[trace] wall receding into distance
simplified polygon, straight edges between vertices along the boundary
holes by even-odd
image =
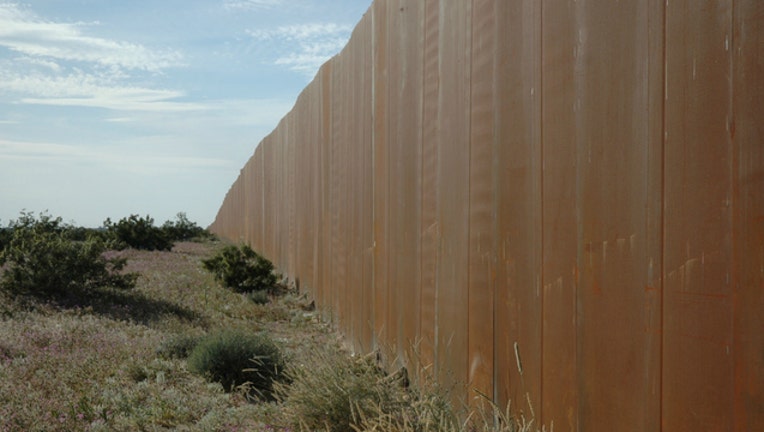
[[[764,431],[764,2],[757,0],[628,0],[376,0],[358,25],[345,49],[323,67],[273,133],[262,141],[228,193],[211,230],[227,238],[249,242],[312,295],[332,315],[354,349],[404,352],[414,344],[445,382],[465,382],[504,405],[508,400],[527,413],[526,392],[540,421],[558,431]],[[517,370],[515,349],[521,354],[523,374]]]

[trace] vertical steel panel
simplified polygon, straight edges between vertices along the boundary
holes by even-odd
[[[468,292],[468,352],[469,360],[468,385],[484,395],[494,397],[494,306],[495,272],[495,222],[494,156],[495,110],[494,63],[496,56],[496,3],[491,0],[475,0],[472,7],[471,64],[471,75],[469,175],[469,187]]]
[[[577,431],[579,402],[577,388],[578,375],[577,336],[578,244],[579,232],[579,195],[576,166],[577,150],[575,104],[576,51],[579,38],[575,22],[576,2],[569,0],[556,0],[543,3],[542,18],[542,173],[542,252],[543,256],[542,293],[542,400],[541,417],[544,422],[554,420],[555,430]]]
[[[284,143],[286,147],[284,166],[287,178],[287,187],[286,194],[288,209],[287,208],[288,224],[288,242],[286,245],[285,257],[289,264],[285,268],[287,274],[296,275],[297,254],[299,253],[298,244],[298,229],[296,208],[298,199],[296,186],[297,176],[297,158],[295,157],[297,138],[296,133],[298,118],[297,110],[293,110],[288,114],[286,124],[287,132]]]
[[[361,176],[360,172],[362,144],[359,133],[362,120],[360,109],[361,83],[359,79],[362,75],[361,70],[363,66],[358,55],[357,47],[361,40],[358,34],[359,30],[357,27],[346,48],[350,64],[348,68],[349,74],[346,78],[349,84],[348,89],[348,115],[349,119],[347,155],[349,159],[348,168],[348,212],[349,216],[348,245],[348,277],[347,290],[349,302],[348,307],[348,324],[350,330],[347,335],[353,343],[355,349],[358,336],[358,318],[360,303],[359,288],[362,268],[361,255],[360,211],[361,207]]]
[[[373,34],[372,14],[367,12],[361,22],[365,44],[359,46],[362,56],[359,61],[364,65],[360,96],[362,104],[360,110],[363,116],[361,124],[361,139],[363,150],[362,163],[359,167],[363,185],[361,192],[362,200],[362,252],[363,256],[362,267],[363,271],[361,283],[356,289],[360,290],[363,294],[360,317],[362,329],[363,348],[369,352],[373,347],[374,336],[373,317],[373,270],[374,236],[373,222],[374,212],[374,189],[373,166],[373,101],[372,97],[373,85],[373,53],[371,49]]]
[[[448,385],[449,381],[466,384],[468,369],[468,294],[469,194],[470,76],[471,2],[442,1],[440,5],[440,15],[439,126],[438,169],[440,185],[439,191],[440,251],[438,266],[438,278],[437,305],[439,319],[437,327],[438,336],[437,345],[441,379]]]
[[[334,318],[340,329],[345,330],[345,317],[340,311],[345,310],[347,301],[347,261],[348,253],[347,244],[348,236],[347,162],[347,129],[349,125],[349,120],[347,102],[347,84],[345,79],[346,69],[348,64],[345,50],[332,59],[335,66],[332,71],[331,112],[332,110],[330,149],[330,205],[332,258],[331,263],[331,306]]]
[[[647,267],[642,270],[646,273],[644,290],[645,338],[644,364],[654,364],[655,367],[646,371],[644,378],[647,383],[643,428],[650,431],[662,430],[662,386],[663,366],[662,362],[663,348],[662,344],[663,276],[664,249],[663,245],[664,199],[663,187],[664,171],[664,96],[665,74],[664,62],[665,50],[665,4],[663,0],[649,0],[648,16],[647,41],[647,110],[646,179],[646,222],[640,230],[645,229],[646,252],[645,263]]]
[[[251,169],[255,170],[254,190],[251,192],[254,196],[253,203],[253,215],[252,217],[257,225],[254,230],[256,236],[253,240],[253,244],[258,246],[258,250],[262,251],[265,247],[266,229],[266,216],[265,212],[268,208],[266,204],[265,188],[266,184],[265,176],[266,174],[265,168],[264,151],[265,144],[263,141],[258,148],[255,155],[256,162]],[[247,188],[243,188],[241,193],[248,193]]]
[[[311,292],[318,303],[329,310],[355,350],[382,349],[387,360],[405,355],[412,341],[420,341],[420,360],[433,364],[444,385],[463,384],[519,409],[556,430],[764,430],[764,196],[764,103],[764,7],[758,0],[612,2],[592,0],[508,1],[376,0],[341,54],[325,64],[278,127],[261,142],[226,195],[211,230],[231,239],[248,241]]]
[[[388,280],[388,211],[389,207],[388,180],[389,176],[388,145],[388,29],[387,1],[379,0],[372,3],[373,25],[373,40],[372,44],[373,56],[373,111],[374,125],[372,143],[373,148],[374,208],[374,257],[373,264],[374,317],[375,349],[385,349],[384,343],[388,338],[387,316]]]
[[[388,273],[390,290],[388,300],[390,307],[388,311],[389,343],[398,353],[404,353],[415,344],[419,336],[420,278],[421,208],[422,74],[423,17],[424,3],[404,0],[393,0],[388,3],[389,77],[388,98],[390,106],[407,108],[390,110],[388,116],[389,156],[391,160],[389,182],[390,205],[389,214],[389,264]]]
[[[575,128],[569,132],[575,137],[578,193],[578,217],[577,361],[579,410],[578,427],[582,430],[647,430],[648,413],[659,413],[659,399],[653,391],[659,389],[659,343],[644,329],[653,327],[661,320],[657,311],[645,309],[648,299],[648,259],[659,252],[646,250],[652,233],[644,229],[648,222],[649,184],[649,99],[648,14],[646,3],[578,2],[574,14],[577,38],[574,45],[573,83],[575,90],[573,105]]]
[[[403,156],[405,148],[414,144],[400,141],[402,135],[399,115],[408,114],[408,110],[390,108],[400,106],[401,98],[399,88],[403,86],[406,78],[401,68],[406,56],[405,41],[400,33],[403,27],[402,13],[399,9],[399,0],[388,0],[385,12],[388,31],[386,44],[387,48],[387,93],[386,98],[388,102],[386,113],[388,143],[387,148],[388,166],[387,189],[388,197],[387,220],[387,241],[388,249],[387,266],[388,289],[385,301],[387,305],[385,320],[386,327],[385,348],[390,349],[392,355],[399,352],[402,344],[402,321],[403,317],[399,302],[400,287],[407,285],[406,264],[413,262],[406,259],[407,250],[405,242],[406,227],[404,225],[407,220],[406,205],[412,207],[411,202],[405,200],[405,184],[400,178],[404,170],[401,165],[406,162]]]
[[[353,35],[345,48],[346,56],[344,83],[347,90],[345,102],[346,112],[343,125],[347,133],[345,150],[347,179],[346,183],[347,219],[346,239],[348,255],[347,262],[347,279],[346,290],[347,302],[343,309],[342,314],[346,316],[346,336],[355,350],[357,337],[358,303],[359,297],[357,288],[360,283],[360,276],[361,266],[359,250],[360,232],[360,219],[358,211],[360,210],[360,175],[358,168],[360,161],[359,157],[361,146],[358,134],[361,118],[358,109],[358,99],[361,94],[358,77],[362,76],[360,70],[363,65],[358,62],[356,46],[361,42],[358,36],[359,29],[355,28]]]
[[[273,258],[273,248],[275,229],[276,226],[273,219],[273,208],[270,204],[273,202],[274,196],[272,191],[274,180],[271,174],[272,172],[273,158],[272,133],[265,138],[261,144],[261,165],[263,179],[262,186],[262,209],[261,213],[262,235],[262,241],[260,247],[261,252],[269,257]]]
[[[313,150],[312,157],[304,157],[306,163],[312,167],[312,175],[305,181],[309,183],[305,186],[305,190],[310,196],[311,207],[309,212],[305,215],[308,219],[311,235],[307,247],[311,248],[311,269],[309,273],[309,279],[306,283],[306,288],[315,298],[322,287],[321,275],[322,275],[321,267],[323,252],[321,248],[323,244],[322,228],[323,220],[323,212],[322,163],[322,153],[323,143],[321,139],[321,91],[322,73],[320,69],[311,86],[309,114],[311,122],[311,126],[305,130],[307,135],[306,139],[310,144]]]
[[[764,130],[761,123],[764,118],[764,3],[757,0],[735,1],[734,10],[733,62],[734,66],[733,115],[730,130],[733,140],[733,202],[735,206],[733,236],[735,247],[733,252],[735,269],[733,306],[734,310],[733,332],[735,432],[764,430],[764,192]]]
[[[331,263],[333,255],[331,236],[331,225],[332,219],[330,201],[331,174],[330,170],[331,152],[331,120],[332,116],[331,107],[332,96],[331,89],[333,62],[330,61],[322,67],[320,72],[321,78],[321,113],[320,117],[321,141],[321,189],[322,193],[321,218],[321,238],[320,253],[321,289],[317,301],[325,307],[331,307],[333,300],[331,296],[331,288],[333,284]]]
[[[496,245],[497,263],[495,315],[496,401],[502,407],[511,402],[513,407],[529,415],[532,407],[540,416],[541,402],[541,348],[542,344],[541,287],[542,218],[541,203],[541,3],[534,0],[519,2],[498,1],[496,5],[497,30],[495,151],[496,179]],[[516,346],[522,363],[522,375],[517,367]]]
[[[310,140],[313,124],[310,114],[313,93],[316,86],[314,80],[303,90],[294,107],[295,124],[294,130],[295,152],[294,156],[295,188],[296,237],[295,243],[297,263],[292,274],[298,289],[307,286],[314,286],[312,278],[312,238],[311,231],[312,225],[310,219],[315,204],[311,187],[311,179],[313,175],[313,166],[311,162],[315,160],[315,143]]]
[[[423,366],[437,364],[435,353],[438,319],[436,306],[437,296],[437,267],[439,260],[440,227],[438,212],[439,183],[438,170],[438,131],[439,106],[438,102],[439,88],[439,0],[426,0],[424,4],[423,49],[422,73],[423,77],[422,124],[422,160],[421,173],[422,179],[421,202],[421,238],[420,269],[421,278],[420,317],[420,344],[419,348]]]
[[[705,2],[671,1],[667,7],[666,66],[665,237],[663,395],[663,425],[666,430],[728,430],[732,424],[732,358],[731,211],[731,148],[728,127],[731,117],[730,107],[731,5],[731,1]]]

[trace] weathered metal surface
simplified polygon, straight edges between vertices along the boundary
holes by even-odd
[[[436,345],[439,378],[448,385],[453,382],[464,383],[468,378],[468,264],[469,232],[470,90],[471,2],[441,1],[440,6],[440,36],[439,89],[438,100],[439,104],[438,153],[439,201],[438,216],[440,224],[437,301],[438,319]]]
[[[731,429],[733,423],[733,368],[732,325],[733,321],[732,234],[731,144],[728,129],[731,117],[730,70],[732,31],[732,0],[704,3],[702,8],[694,1],[670,2],[666,10],[666,84],[665,143],[664,218],[663,379],[663,397],[664,427],[668,430],[688,429],[719,430]]]
[[[389,279],[391,287],[406,287],[406,289],[391,289],[389,295],[391,308],[388,313],[391,334],[390,344],[400,353],[407,352],[419,337],[419,313],[421,298],[420,254],[421,234],[422,98],[422,60],[424,3],[405,0],[390,0],[389,5],[389,52],[397,54],[390,56],[389,66],[390,78],[388,111],[390,146],[390,159],[396,162],[390,165],[390,195],[396,199],[389,207],[390,227]],[[397,109],[405,105],[406,110]]]
[[[514,408],[530,415],[531,407],[540,417],[541,411],[542,329],[541,276],[542,256],[541,131],[541,3],[534,0],[526,0],[521,2],[495,2],[496,17],[497,53],[495,63],[496,112],[495,131],[495,179],[496,233],[495,344],[494,390],[497,403],[502,407],[511,400]],[[522,373],[518,366],[517,356],[521,359]]]
[[[734,393],[733,406],[734,430],[744,431],[764,430],[764,199],[764,130],[761,123],[764,118],[764,3],[756,0],[735,1],[734,6],[732,56],[733,67],[732,83],[733,101],[732,108],[733,116],[729,125],[733,148],[732,160],[733,206],[732,237],[733,247],[733,329],[732,342]]]
[[[379,349],[386,359],[408,363],[411,348],[419,349],[418,359],[445,383],[464,383],[463,399],[473,402],[476,390],[502,405],[512,399],[514,407],[557,431],[620,430],[764,430],[764,82],[764,4],[756,0],[691,1],[505,0],[376,0],[357,27],[346,49],[323,67],[276,130],[262,141],[226,196],[212,229],[224,237],[250,242],[308,290],[357,351]]]
[[[651,169],[650,157],[657,144],[649,141],[649,68],[658,66],[663,53],[649,51],[649,18],[647,4],[643,2],[611,3],[600,3],[596,9],[585,3],[576,5],[572,18],[576,28],[587,30],[573,41],[574,63],[572,74],[574,127],[569,132],[576,144],[577,222],[577,351],[578,425],[581,430],[602,430],[616,424],[626,424],[637,430],[649,430],[657,426],[655,420],[659,411],[659,339],[647,331],[660,323],[660,313],[649,306],[651,291],[648,286],[650,260],[659,259],[660,249],[651,239],[661,234],[645,227],[652,194],[661,192],[651,188],[650,176],[660,175],[660,171]]]
[[[485,395],[493,396],[494,348],[494,314],[485,311],[494,311],[495,283],[495,237],[494,162],[495,98],[494,63],[497,51],[495,47],[496,35],[495,28],[496,20],[495,1],[481,0],[473,2],[471,45],[471,72],[469,174],[469,187],[468,308],[468,353],[469,369],[468,382],[470,387]]]
[[[439,127],[438,106],[439,78],[439,22],[440,18],[439,0],[424,0],[423,54],[422,155],[421,228],[420,270],[421,274],[421,289],[419,317],[420,321],[420,332],[419,349],[423,364],[437,364],[438,360],[435,350],[436,343],[437,313],[437,273],[438,265],[440,229],[438,213],[439,204],[438,147],[438,136],[437,131]]]
[[[542,221],[542,293],[542,354],[541,419],[547,422],[554,421],[556,430],[577,430],[579,401],[577,384],[579,373],[577,314],[579,281],[578,276],[579,184],[577,177],[576,94],[575,82],[577,58],[576,46],[579,36],[575,23],[576,2],[568,0],[542,2],[542,80],[541,84],[542,100]]]
[[[375,334],[374,347],[386,353],[391,335],[386,324],[388,307],[388,255],[389,251],[388,232],[388,211],[390,203],[389,190],[389,167],[388,102],[388,86],[390,82],[388,75],[388,10],[387,1],[375,1],[371,7],[373,26],[372,51],[373,55],[372,80],[370,84],[373,89],[372,97],[373,103],[373,133],[372,137],[374,210],[373,217],[374,238],[373,243],[373,260],[374,336]]]

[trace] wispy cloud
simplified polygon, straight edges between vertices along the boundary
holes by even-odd
[[[0,140],[0,160],[24,161],[33,160],[67,164],[73,162],[84,164],[90,163],[113,170],[130,171],[137,169],[144,170],[173,169],[188,170],[210,168],[228,168],[232,167],[232,162],[224,159],[195,157],[191,156],[152,154],[120,151],[117,149],[110,151],[100,148],[40,142],[21,142]]]
[[[273,7],[282,5],[285,2],[282,0],[227,0],[223,3],[225,8],[231,10],[253,10],[273,8]]]
[[[12,96],[11,101],[24,104],[93,107],[115,110],[140,111],[184,111],[200,109],[199,105],[178,101],[184,96],[183,92],[146,87],[145,83],[165,69],[181,65],[181,54],[170,50],[156,50],[137,44],[86,35],[85,30],[93,24],[54,22],[39,17],[32,11],[16,4],[0,3],[0,46],[19,54],[14,58],[0,59],[0,92]],[[130,84],[137,76],[141,78],[142,85]]]
[[[110,77],[96,73],[73,72],[67,75],[52,75],[41,73],[22,73],[0,69],[0,91],[23,95],[17,99],[17,103],[45,105],[95,107],[115,110],[138,111],[185,111],[203,109],[200,104],[177,101],[185,95],[178,91],[146,88],[117,83]]]
[[[17,4],[0,4],[0,45],[12,50],[29,56],[99,64],[104,66],[151,71],[156,71],[181,64],[182,56],[177,51],[152,49],[138,44],[90,36],[83,33],[82,28],[97,24],[51,22],[42,19],[29,10],[23,9]]]
[[[343,48],[347,42],[352,30],[351,26],[332,23],[309,23],[311,24],[281,26],[274,29],[263,29],[251,30],[247,32],[254,40],[276,44],[279,48],[278,52],[285,53],[272,60],[273,64],[285,66],[292,70],[301,72],[311,76],[317,71],[320,66]]]

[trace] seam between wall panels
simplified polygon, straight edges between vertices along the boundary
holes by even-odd
[[[370,154],[372,183],[371,212],[372,245],[371,250],[372,254],[371,259],[371,286],[369,290],[369,300],[371,303],[370,320],[371,334],[371,345],[372,349],[379,349],[376,331],[375,313],[376,285],[376,262],[375,258],[376,254],[376,198],[375,194],[376,176],[376,135],[375,131],[376,119],[376,57],[377,37],[376,33],[377,19],[373,2],[368,11],[371,15],[371,55],[369,59],[370,63],[371,77],[369,82],[371,99],[371,122],[370,126],[371,144]]]
[[[665,173],[666,157],[666,119],[667,113],[666,106],[668,79],[667,45],[668,13],[667,6],[668,0],[661,2],[662,16],[662,54],[661,58],[662,62],[661,102],[660,151],[660,192],[661,196],[660,219],[660,282],[660,317],[659,324],[661,339],[659,350],[659,385],[660,389],[659,418],[660,430],[663,431],[664,387],[664,355],[665,339],[664,322],[665,288],[665,270],[666,264],[665,259],[666,231],[666,177]]]
[[[729,170],[728,203],[728,218],[730,238],[730,245],[729,243],[731,264],[728,270],[728,280],[730,284],[730,290],[733,298],[737,297],[739,284],[739,274],[736,268],[738,261],[736,244],[738,240],[736,233],[736,199],[738,195],[735,191],[737,174],[739,169],[739,154],[736,150],[734,137],[735,125],[735,52],[737,42],[735,26],[736,15],[735,0],[730,1],[729,41],[727,45],[728,49],[729,67],[728,77],[729,99],[727,125],[727,134],[730,165]],[[736,416],[737,394],[737,389],[735,384],[737,351],[738,345],[735,341],[737,333],[736,324],[737,312],[736,308],[737,302],[732,301],[729,326],[731,333],[730,354],[732,361],[732,366],[730,374],[730,379],[732,383],[731,406],[732,427],[736,430],[743,430],[742,419]]]
[[[469,23],[469,31],[464,33],[469,35],[470,39],[468,44],[465,44],[465,49],[468,49],[469,55],[465,55],[465,61],[469,63],[469,79],[466,81],[468,86],[467,95],[468,100],[466,105],[468,108],[466,131],[468,149],[467,166],[467,232],[466,283],[467,298],[466,309],[466,316],[467,336],[465,353],[467,369],[466,373],[467,381],[470,385],[471,373],[471,361],[470,357],[471,351],[471,340],[473,337],[470,324],[471,320],[471,313],[470,300],[473,295],[471,287],[471,259],[472,253],[471,246],[471,235],[472,229],[471,225],[472,213],[472,190],[473,184],[471,176],[472,174],[472,158],[473,146],[471,125],[472,127],[472,115],[473,105],[472,92],[473,64],[472,59],[474,46],[473,45],[473,28],[472,24],[474,5],[475,0],[469,2],[469,8],[468,17],[463,21]]]
[[[423,339],[424,327],[422,324],[422,310],[424,306],[424,264],[423,260],[424,252],[423,234],[424,230],[424,201],[425,145],[425,130],[426,82],[426,65],[427,31],[427,3],[425,0],[422,5],[421,14],[421,79],[420,96],[421,98],[419,131],[420,135],[419,150],[420,154],[419,167],[420,172],[419,205],[420,210],[419,215],[419,263],[419,279],[418,283],[419,287],[419,314],[417,326],[419,330],[415,344],[418,345]]]
[[[545,223],[544,174],[544,69],[544,2],[534,2],[538,15],[538,29],[535,35],[539,38],[536,42],[538,51],[538,76],[539,98],[537,116],[538,133],[539,137],[538,141],[539,145],[538,152],[540,171],[539,169],[540,219],[540,260],[538,282],[540,309],[540,336],[541,341],[539,399],[541,403],[539,410],[539,417],[544,423],[544,393],[545,337],[544,318],[545,314],[544,287],[545,282],[544,273],[545,239]]]

